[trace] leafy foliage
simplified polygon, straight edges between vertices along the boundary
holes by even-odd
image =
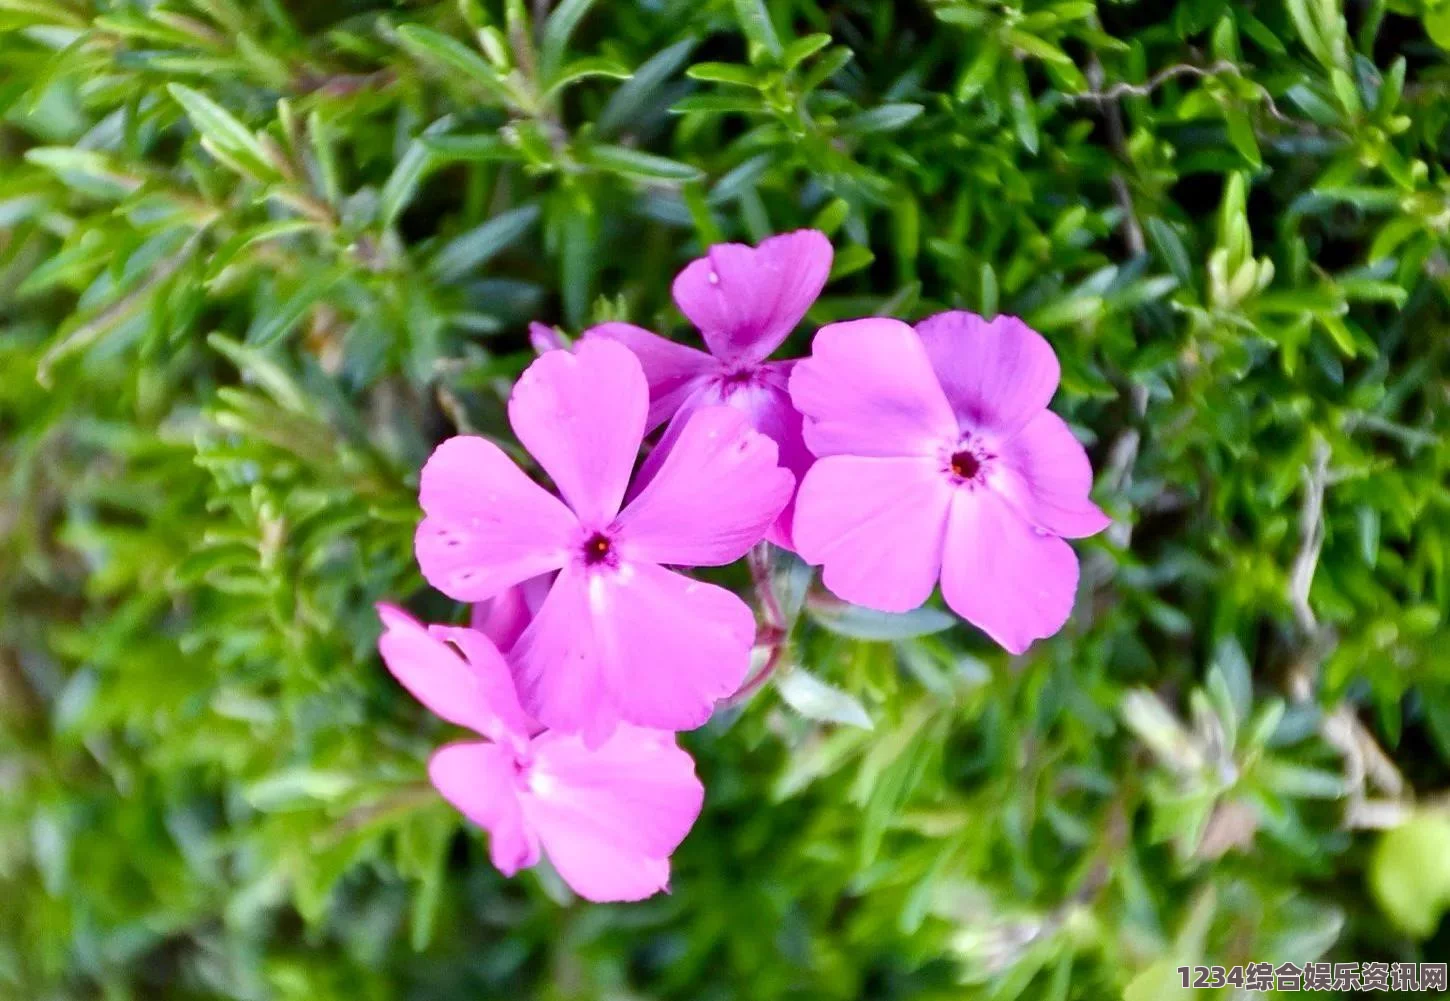
[[[1182,963],[1445,958],[1450,760],[1450,339],[1446,338],[1450,267],[1450,5],[1440,0],[1139,0],[659,0],[304,4],[283,0],[0,0],[0,882],[0,986],[13,997],[356,999],[514,997],[1091,999],[1165,997]],[[417,469],[432,443],[455,430],[499,431],[509,379],[527,363],[529,319],[579,328],[608,317],[677,330],[668,278],[704,245],[811,225],[833,235],[837,267],[813,322],[875,312],[913,318],[947,307],[1021,314],[1051,339],[1064,363],[1057,408],[1089,443],[1114,530],[1085,544],[1080,610],[1062,635],[1012,660],[932,607],[902,619],[839,608],[787,560],[765,567],[786,643],[772,682],[689,740],[710,791],[703,819],[678,856],[672,896],[629,908],[579,905],[548,872],[503,882],[474,834],[425,786],[422,761],[443,734],[392,685],[375,658],[373,599],[412,595],[433,619],[459,613],[424,594],[411,557]]]

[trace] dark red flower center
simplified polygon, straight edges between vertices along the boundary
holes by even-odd
[[[969,480],[974,478],[982,467],[979,459],[973,452],[964,450],[952,454],[950,461],[950,469],[954,475],[964,480]]]
[[[584,560],[586,565],[596,565],[608,561],[612,551],[612,541],[605,534],[596,532],[584,544]]]

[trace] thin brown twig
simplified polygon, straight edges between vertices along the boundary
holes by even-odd
[[[1225,72],[1242,75],[1237,65],[1230,60],[1220,60],[1206,67],[1190,64],[1177,64],[1160,71],[1141,84],[1118,82],[1105,89],[1067,96],[1070,101],[1093,101],[1097,103],[1115,101],[1124,96],[1148,96],[1168,81],[1183,76],[1206,77]],[[1093,82],[1094,88],[1101,87],[1101,82]]]
[[[1124,238],[1131,256],[1140,258],[1146,251],[1146,244],[1142,228],[1138,221],[1130,189],[1121,171],[1113,170],[1110,179],[1115,198],[1123,212]],[[1120,109],[1114,101],[1100,102],[1107,128],[1110,146],[1120,160],[1127,162],[1126,133]],[[1093,87],[1100,88],[1106,76],[1100,61],[1094,54],[1088,65],[1087,76]]]
[[[1207,66],[1191,64],[1175,64],[1155,74],[1142,84],[1119,82],[1100,90],[1101,81],[1093,82],[1094,90],[1067,96],[1068,101],[1110,104],[1125,96],[1147,97],[1167,82],[1180,77],[1208,78],[1222,73],[1235,76],[1247,82],[1253,87],[1272,118],[1301,132],[1318,132],[1315,126],[1287,115],[1280,109],[1271,93],[1261,84],[1246,76],[1237,64],[1229,60],[1219,60]]]
[[[1309,602],[1309,594],[1325,535],[1323,511],[1324,496],[1328,480],[1329,446],[1320,438],[1314,444],[1310,464],[1303,469],[1304,495],[1299,518],[1300,546],[1291,568],[1289,598],[1299,626],[1307,635],[1316,636],[1320,628]]]
[[[1306,637],[1306,650],[1288,676],[1290,696],[1297,701],[1306,702],[1313,698],[1319,666],[1334,648],[1334,630],[1320,623],[1311,606],[1309,596],[1325,536],[1324,504],[1326,489],[1334,479],[1330,467],[1331,449],[1321,438],[1315,442],[1309,464],[1303,469],[1304,491],[1299,520],[1300,545],[1290,570],[1289,599],[1297,623]],[[1385,828],[1401,824],[1408,810],[1406,781],[1347,701],[1340,701],[1324,716],[1319,733],[1343,758],[1348,788],[1345,825],[1352,828]],[[1371,784],[1391,798],[1387,800],[1370,800],[1365,790]]]

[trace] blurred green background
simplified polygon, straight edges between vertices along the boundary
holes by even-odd
[[[1450,0],[566,0],[562,1],[0,0],[0,997],[22,1001],[101,999],[1005,999],[1173,998],[1179,964],[1450,960],[1450,443],[1450,159]],[[422,766],[447,731],[396,688],[375,657],[373,600],[391,596],[438,620],[464,611],[425,591],[411,558],[417,468],[434,443],[457,430],[505,434],[501,402],[529,355],[529,319],[578,329],[607,317],[683,332],[668,282],[705,245],[809,225],[833,236],[836,271],[810,322],[876,313],[915,319],[947,306],[1023,315],[1054,343],[1065,371],[1055,406],[1088,442],[1113,530],[1084,544],[1079,609],[1063,634],[1014,659],[935,608],[898,618],[840,609],[782,566],[781,597],[799,617],[783,681],[686,739],[709,789],[703,818],[676,858],[673,894],[635,907],[581,904],[545,869],[505,882],[488,865],[482,837],[430,793]]]

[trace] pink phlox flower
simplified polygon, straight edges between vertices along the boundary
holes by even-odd
[[[1063,420],[1045,408],[1058,386],[1060,366],[1049,342],[1014,316],[989,321],[965,311],[940,313],[913,327],[894,319],[861,319],[824,326],[815,336],[811,356],[798,362],[789,383],[793,401],[804,417],[804,439],[818,458],[799,487],[793,532],[799,554],[809,563],[823,565],[823,582],[839,598],[874,609],[899,613],[923,604],[939,580],[949,607],[1015,654],[1063,627],[1073,604],[1079,573],[1077,557],[1063,539],[1086,537],[1103,530],[1110,521],[1089,498],[1093,474],[1086,454]]]
[[[751,429],[744,414],[730,407],[699,407],[684,424],[676,443],[647,484],[623,504],[644,431],[649,394],[641,366],[630,349],[606,339],[590,339],[571,351],[549,351],[521,374],[509,404],[509,420],[518,439],[553,481],[563,500],[533,482],[498,446],[480,437],[458,436],[439,445],[421,472],[420,502],[426,516],[418,527],[414,545],[423,574],[432,585],[460,602],[492,599],[525,580],[557,571],[537,612],[512,644],[509,658],[524,709],[552,730],[581,734],[592,747],[604,742],[619,721],[662,730],[688,730],[708,720],[716,700],[735,691],[747,671],[756,627],[751,609],[732,592],[664,568],[725,565],[738,559],[760,540],[793,493],[791,473],[778,467],[775,442]]]
[[[431,783],[460,813],[489,832],[490,858],[507,877],[538,862],[542,851],[574,892],[591,901],[634,901],[668,888],[670,856],[697,820],[704,792],[690,757],[669,733],[621,725],[598,748],[588,749],[579,738],[541,729],[520,706],[508,667],[498,649],[480,632],[467,628],[423,625],[401,610],[386,604],[377,607],[385,628],[378,645],[389,671],[427,708],[446,721],[471,729],[486,739],[447,744],[432,755],[428,768]]]
[[[801,437],[801,418],[789,400],[788,379],[793,361],[766,361],[802,319],[824,287],[834,254],[828,238],[818,231],[801,230],[765,239],[758,247],[730,243],[711,246],[706,256],[689,263],[675,279],[672,291],[677,306],[700,331],[709,353],[668,340],[640,327],[620,322],[605,323],[586,331],[585,337],[605,337],[628,345],[641,360],[650,388],[649,430],[673,419],[654,454],[663,457],[673,445],[683,423],[696,408],[724,404],[746,413],[752,427],[776,441],[781,463],[799,479],[813,460]],[[787,506],[771,529],[769,540],[790,549],[791,505]]]

